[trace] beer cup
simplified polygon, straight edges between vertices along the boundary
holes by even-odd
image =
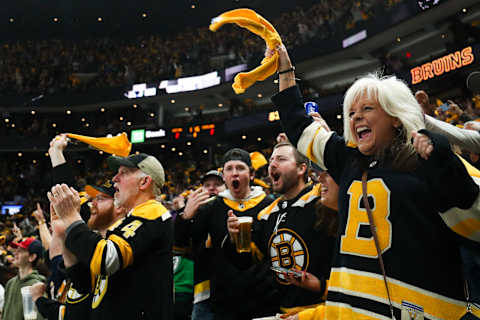
[[[30,290],[31,286],[26,286],[21,288],[22,301],[23,305],[23,309],[24,319],[27,320],[36,320],[37,318],[37,311],[34,303],[32,297]]]
[[[242,217],[238,217],[239,225],[239,232],[235,238],[236,249],[238,253],[249,252],[251,252],[251,230],[252,226],[253,218],[249,216],[244,216]]]

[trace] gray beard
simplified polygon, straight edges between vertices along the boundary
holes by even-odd
[[[119,200],[119,199],[115,197],[113,202],[114,206],[114,207],[118,209],[120,207]]]

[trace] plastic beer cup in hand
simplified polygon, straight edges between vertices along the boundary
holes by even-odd
[[[23,308],[24,319],[27,320],[36,320],[37,318],[37,312],[30,290],[30,286],[26,286],[21,288],[21,289]]]

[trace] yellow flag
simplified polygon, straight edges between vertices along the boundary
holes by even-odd
[[[112,154],[119,156],[126,157],[130,154],[131,149],[131,145],[125,132],[120,135],[113,137],[92,137],[80,135],[75,134],[67,133],[67,137],[83,142],[99,150]]]

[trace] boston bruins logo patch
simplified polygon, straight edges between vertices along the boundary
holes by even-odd
[[[97,276],[96,280],[96,284],[92,301],[92,309],[96,309],[100,304],[107,290],[108,284],[108,276]]]
[[[67,293],[67,297],[66,300],[68,304],[75,304],[80,302],[87,298],[89,294],[81,294],[76,290],[72,287],[71,286]]]
[[[278,231],[272,235],[269,241],[269,246],[271,265],[275,267],[282,267],[288,269],[295,269],[300,271],[304,271],[308,268],[309,262],[309,254],[307,246],[301,237],[293,231],[289,229],[278,229]],[[283,284],[288,284],[283,274],[276,273],[277,281]]]

